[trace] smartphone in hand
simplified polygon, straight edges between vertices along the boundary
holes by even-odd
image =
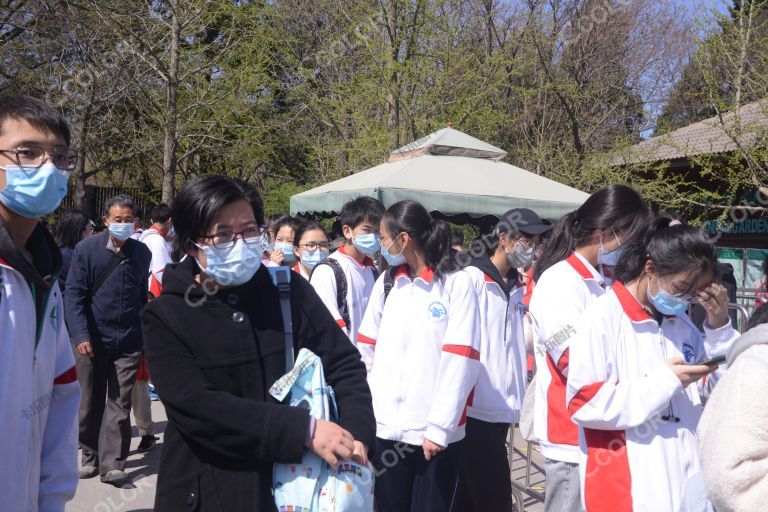
[[[696,365],[701,365],[714,366],[722,364],[726,361],[726,355],[719,355],[696,362],[691,364]]]

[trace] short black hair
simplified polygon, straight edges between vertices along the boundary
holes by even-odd
[[[368,221],[378,226],[385,211],[384,206],[377,200],[368,196],[362,196],[347,202],[343,205],[339,216],[339,220],[341,227],[348,226],[353,229],[367,220]]]
[[[284,218],[289,217],[289,215],[284,213],[276,213],[270,215],[266,217],[266,224],[268,233],[272,237],[276,236],[275,225]]]
[[[171,210],[169,206],[165,204],[161,203],[152,207],[150,211],[150,218],[151,222],[156,223],[163,223],[168,221],[171,217]]]
[[[768,303],[764,303],[757,307],[749,319],[745,327],[743,332],[746,332],[755,327],[762,324],[768,323]]]
[[[465,239],[463,231],[458,228],[453,228],[452,233],[451,246],[459,245],[463,246]]]
[[[61,113],[52,106],[41,100],[25,95],[2,95],[0,99],[0,135],[5,121],[9,119],[24,120],[37,129],[44,132],[62,136],[69,147],[71,135],[69,126]]]
[[[186,183],[179,192],[171,212],[174,223],[176,235],[174,251],[177,255],[185,253],[191,242],[204,235],[217,212],[226,205],[242,200],[247,201],[253,208],[253,202],[249,199],[255,191],[252,186],[242,180],[222,175],[204,175]],[[263,218],[263,211],[259,212],[254,211],[255,219]]]
[[[318,222],[313,220],[302,222],[299,226],[295,231],[294,241],[293,245],[298,248],[301,238],[306,232],[316,230],[320,230],[325,234],[327,239],[327,234],[325,230],[322,225]]]
[[[57,224],[54,231],[54,237],[58,246],[61,248],[66,247],[73,248],[81,241],[83,232],[90,221],[89,217],[80,210],[72,210],[64,213]]]
[[[263,201],[259,192],[253,185],[240,178],[234,177],[235,182],[242,188],[245,190],[247,200],[250,202],[257,222],[260,227],[265,225],[266,221],[265,220]]]
[[[281,228],[285,226],[288,226],[292,228],[294,232],[294,241],[295,239],[295,235],[302,221],[294,217],[286,215],[278,220],[273,224],[274,236],[276,237]]]
[[[128,195],[124,194],[118,194],[107,199],[104,204],[103,211],[103,217],[109,217],[109,211],[111,207],[116,206],[131,208],[132,212],[135,217],[140,217],[134,202]]]

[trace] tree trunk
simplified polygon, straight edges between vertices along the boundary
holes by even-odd
[[[88,135],[94,97],[93,91],[91,91],[91,95],[80,122],[80,127],[76,151],[77,153],[77,162],[75,170],[75,178],[73,204],[74,208],[81,211],[85,211],[85,187],[88,176],[85,169],[86,157],[87,156],[85,148]]]
[[[177,143],[177,95],[179,68],[180,36],[181,28],[177,10],[178,6],[177,2],[171,1],[172,14],[171,25],[170,64],[168,70],[166,112],[166,123],[164,129],[163,164],[162,198],[162,202],[168,205],[172,204],[175,194],[176,149]]]
[[[397,68],[399,61],[399,46],[397,20],[398,14],[398,3],[394,1],[387,15],[387,21],[390,38],[390,65],[392,70],[389,79],[389,86],[390,92],[387,98],[387,121],[389,149],[393,150],[400,147],[400,91]]]

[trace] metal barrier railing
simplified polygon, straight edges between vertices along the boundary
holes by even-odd
[[[509,448],[508,453],[510,469],[512,469],[515,456],[516,455],[524,459],[526,463],[525,468],[525,476],[524,485],[515,480],[512,480],[512,491],[515,509],[519,512],[524,512],[525,495],[543,504],[545,497],[544,493],[533,489],[531,485],[531,476],[532,468],[544,475],[544,468],[535,463],[532,458],[534,443],[527,440],[526,453],[514,446],[516,425],[512,424],[509,430],[508,439]]]

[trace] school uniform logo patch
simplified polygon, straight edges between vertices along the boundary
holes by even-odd
[[[428,308],[428,316],[431,321],[435,322],[439,322],[443,320],[447,315],[447,310],[445,306],[441,302],[435,301],[430,304]]]

